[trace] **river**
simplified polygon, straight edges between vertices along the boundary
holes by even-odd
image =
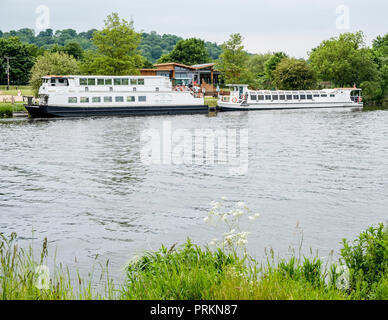
[[[195,243],[206,244],[213,238],[222,236],[223,228],[204,223],[212,200],[222,201],[227,208],[242,200],[255,213],[260,213],[260,217],[253,221],[243,218],[240,229],[250,232],[247,245],[249,253],[260,260],[264,257],[266,249],[272,248],[277,255],[285,256],[294,248],[307,254],[311,248],[324,258],[332,251],[339,252],[342,238],[352,239],[369,225],[388,221],[388,110],[364,112],[312,110],[296,111],[286,110],[238,113],[220,113],[215,116],[199,115],[48,120],[0,119],[0,232],[7,235],[16,231],[21,242],[27,245],[33,237],[36,248],[44,237],[48,237],[51,256],[56,250],[56,260],[71,267],[75,266],[83,272],[89,270],[95,256],[110,260],[111,272],[118,274],[122,267],[133,255],[158,248],[163,244],[183,243],[189,236]]]

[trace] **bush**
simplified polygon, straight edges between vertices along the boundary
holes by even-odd
[[[202,250],[199,246],[192,244],[189,239],[180,249],[175,250],[174,246],[169,250],[163,246],[158,252],[144,254],[140,259],[129,264],[126,269],[128,281],[122,291],[122,297],[126,299],[179,299],[177,300],[186,299],[192,300],[205,299],[210,299],[212,290],[217,287],[231,270],[238,274],[244,274],[246,270],[243,259],[238,258],[235,253],[228,254],[219,249],[213,252],[206,248]]]
[[[374,290],[381,292],[383,283],[387,284],[388,280],[386,274],[388,271],[388,229],[381,223],[376,227],[372,227],[361,233],[355,241],[351,244],[344,239],[341,251],[341,256],[344,262],[349,269],[350,293],[358,298],[365,299],[374,294]]]

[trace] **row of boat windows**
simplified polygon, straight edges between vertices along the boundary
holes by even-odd
[[[102,101],[106,103],[114,102],[113,101],[113,97],[109,96],[105,96],[102,100],[101,97],[91,97],[91,101],[93,103],[99,103]],[[88,103],[90,102],[90,98],[88,97],[80,97],[80,103]],[[78,100],[77,97],[69,97],[68,99],[68,103],[77,103]],[[134,102],[136,101],[136,97],[134,96],[127,96],[126,99],[127,102]],[[115,102],[124,102],[124,97],[122,96],[118,96],[114,97]],[[146,96],[138,96],[138,102],[146,102]]]
[[[317,94],[311,95],[313,94],[301,95],[257,95],[259,96],[250,94],[251,100],[259,100],[257,101],[266,100],[307,100],[312,100],[314,96],[315,97],[326,97],[329,95],[325,94],[320,94],[322,95]],[[335,97],[335,95],[330,93],[330,97]]]
[[[105,79],[85,78],[80,78],[79,81],[81,86],[84,85],[92,86],[93,85],[130,85],[144,85],[144,79],[133,79],[123,78]]]

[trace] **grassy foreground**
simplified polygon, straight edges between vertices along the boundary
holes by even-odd
[[[25,107],[24,107],[23,103],[13,103],[15,104],[9,103],[0,103],[0,118],[5,117],[11,117],[13,116],[13,112],[17,112],[26,111]]]
[[[29,96],[33,95],[33,90],[31,86],[10,86],[10,90],[7,90],[7,86],[0,86],[0,98],[2,94],[3,95],[10,95],[17,96],[18,94],[18,90],[20,90],[22,96]]]
[[[69,269],[56,265],[52,273],[47,266],[47,239],[43,243],[40,258],[36,260],[31,246],[26,250],[17,247],[17,238],[14,233],[9,237],[0,234],[0,299],[6,300],[15,299],[50,299],[55,300],[78,299],[170,299],[184,300],[189,299],[256,299],[285,300],[294,299],[298,300],[335,299],[388,299],[388,234],[386,226],[381,224],[376,227],[371,227],[359,235],[356,240],[350,243],[344,239],[338,263],[324,266],[319,258],[292,258],[275,262],[274,258],[268,258],[267,262],[260,263],[248,256],[226,248],[211,249],[199,247],[188,240],[183,246],[168,248],[162,247],[158,252],[149,252],[138,258],[134,258],[126,267],[126,282],[115,286],[107,273],[107,265],[101,266],[104,271],[98,281],[104,289],[98,293],[93,288],[93,278],[83,279],[78,276],[77,286],[71,283]]]

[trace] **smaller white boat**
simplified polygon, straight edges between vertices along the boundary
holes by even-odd
[[[293,109],[334,108],[363,108],[363,104],[361,94],[361,89],[355,88],[342,88],[318,90],[279,91],[259,90],[249,90],[247,85],[236,84],[234,85],[229,85],[230,89],[230,95],[220,95],[217,103],[218,107],[221,111],[237,111],[260,110]]]

